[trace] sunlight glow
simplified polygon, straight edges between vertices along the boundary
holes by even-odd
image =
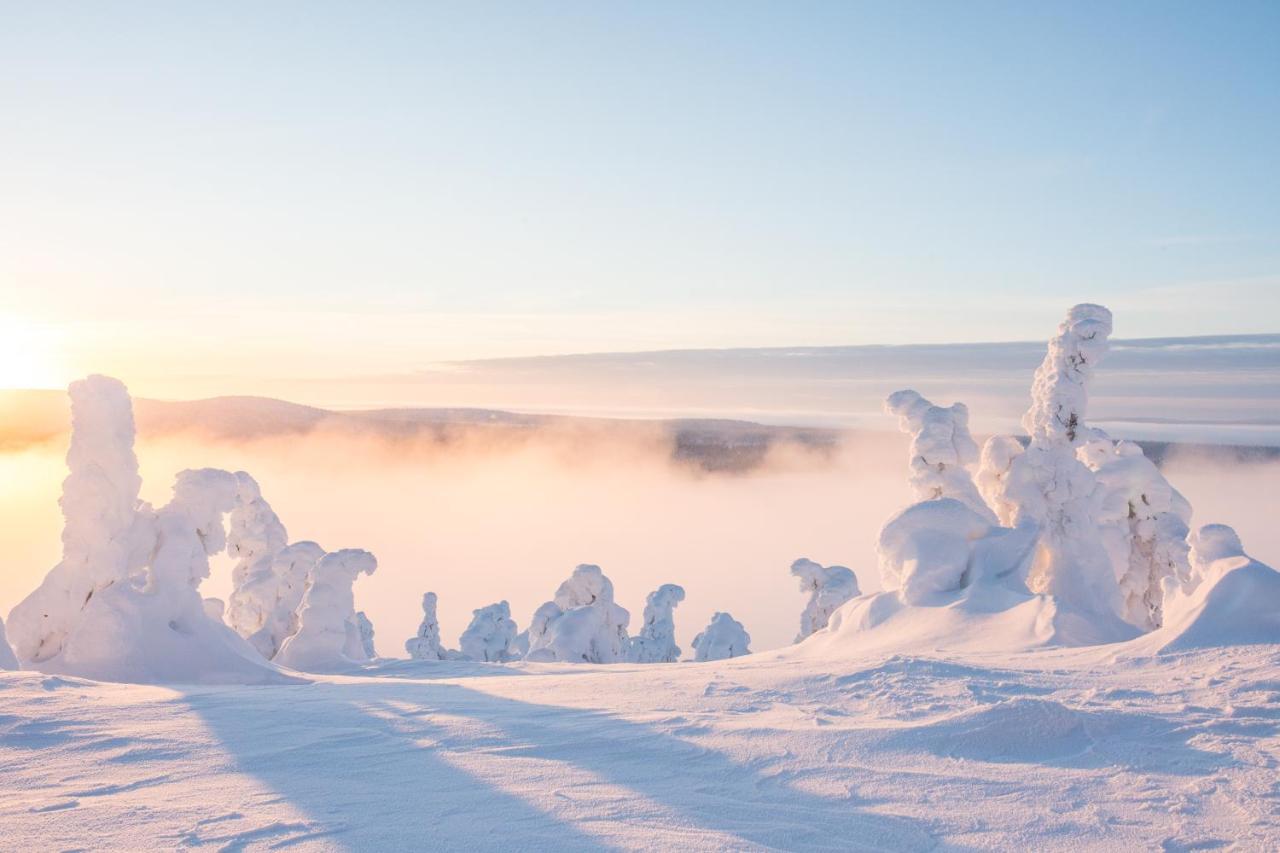
[[[59,369],[52,338],[48,330],[38,328],[11,315],[0,315],[0,389],[56,388],[65,384]]]

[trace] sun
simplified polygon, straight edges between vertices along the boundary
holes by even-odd
[[[0,314],[0,389],[55,388],[64,384],[57,358],[53,332],[49,328],[19,318],[13,315]]]

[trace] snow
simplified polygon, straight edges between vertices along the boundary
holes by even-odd
[[[664,584],[647,596],[640,633],[630,639],[629,661],[636,663],[671,663],[679,660],[682,651],[675,641],[674,610],[685,597],[684,588],[674,584]]]
[[[0,669],[14,670],[18,668],[19,664],[8,642],[3,620],[0,618]]]
[[[325,554],[316,565],[309,585],[302,599],[297,632],[284,641],[275,660],[284,666],[303,672],[324,672],[344,669],[368,659],[356,620],[353,587],[359,575],[373,574],[378,564],[371,553],[358,549],[344,549]]]
[[[509,604],[506,600],[474,610],[472,621],[460,638],[460,652],[464,659],[488,662],[506,662],[520,657],[514,648],[518,630],[515,622],[511,618]]]
[[[434,592],[426,592],[422,598],[423,619],[416,635],[405,642],[405,649],[413,660],[444,660],[446,655],[441,643],[439,622],[437,616],[438,597]]]
[[[363,611],[357,611],[356,616],[356,623],[360,638],[362,651],[365,658],[372,659],[378,657],[374,642],[375,631],[372,622]]]
[[[857,578],[851,570],[842,566],[825,567],[807,558],[799,558],[791,564],[790,573],[799,579],[801,592],[808,593],[809,597],[801,617],[801,627],[795,641],[800,642],[816,631],[827,626],[832,613],[848,600],[860,594]]]
[[[750,637],[741,623],[736,620],[728,613],[716,612],[706,628],[694,638],[693,643],[695,654],[694,660],[700,662],[716,661],[739,657],[751,654],[749,647]]]
[[[909,482],[918,500],[925,501],[944,497],[958,500],[994,523],[995,517],[979,493],[968,470],[978,459],[978,448],[968,430],[968,408],[961,402],[945,408],[934,405],[914,390],[900,390],[890,395],[885,402],[885,412],[898,416],[900,429],[912,437],[910,448]]]
[[[592,564],[579,564],[569,578],[559,586],[553,601],[543,604],[533,615],[527,637],[528,647],[526,658],[531,661],[609,663],[625,661],[630,645],[627,629],[630,617],[628,611],[615,603],[612,582],[604,575],[600,567]]]

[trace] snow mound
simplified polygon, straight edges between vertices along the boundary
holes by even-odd
[[[1165,606],[1166,626],[1139,640],[1139,646],[1152,647],[1159,654],[1203,648],[1280,642],[1280,572],[1248,556],[1234,530],[1224,525],[1206,525],[1193,537],[1192,552],[1199,584],[1188,591],[1172,589],[1167,594]]]
[[[1092,747],[1094,742],[1088,729],[1089,715],[1055,701],[1032,697],[1015,697],[983,707],[969,709],[934,722],[904,728],[886,738],[885,746],[915,753],[923,750],[941,757],[1005,763],[1042,763],[1082,755]]]

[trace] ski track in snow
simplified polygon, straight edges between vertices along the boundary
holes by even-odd
[[[944,849],[1276,849],[1280,842],[1280,653],[1275,646],[1244,646],[1136,659],[1105,647],[1006,654],[900,655],[858,658],[807,657],[801,648],[706,664],[591,666],[387,661],[304,685],[188,688],[118,685],[26,672],[0,672],[0,822],[4,849],[376,850],[381,849]]]

